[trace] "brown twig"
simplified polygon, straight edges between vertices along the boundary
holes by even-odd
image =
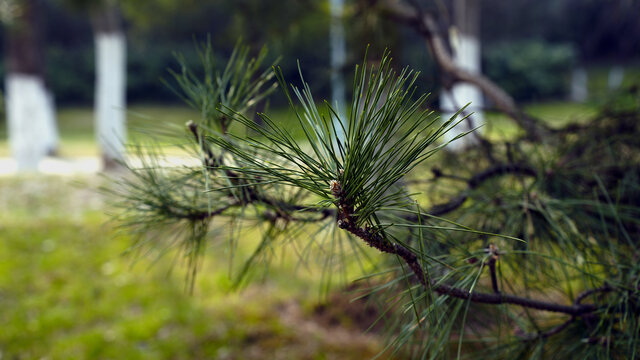
[[[276,212],[274,213],[267,210],[260,212],[259,216],[270,221],[281,218],[286,220],[302,222],[312,222],[321,221],[330,217],[336,213],[332,210],[327,208],[321,209],[310,208],[292,204],[280,202],[264,197],[251,199],[249,203],[260,203],[268,206]],[[236,201],[214,210],[208,211],[195,211],[187,213],[172,212],[172,217],[189,220],[203,220],[217,216],[232,208],[244,206],[250,204],[242,201]],[[296,217],[292,213],[305,213],[305,212],[319,215],[319,217],[311,218]]]
[[[238,205],[238,203],[231,203],[217,209],[209,211],[191,212],[187,214],[179,215],[175,215],[175,217],[180,218],[191,220],[203,220],[214,217],[221,214],[225,211],[233,207]]]
[[[194,137],[196,143],[200,146],[201,150],[205,155],[203,160],[203,164],[208,172],[213,175],[214,170],[224,165],[222,156],[216,158],[212,152],[210,147],[205,143],[205,139],[200,132],[197,124],[192,121],[188,121],[186,125]],[[225,169],[224,173],[231,184],[236,186],[241,189],[243,202],[250,203],[255,196],[255,190],[247,185],[240,175],[229,169]],[[226,126],[224,125],[225,117],[222,117],[220,125],[223,130],[223,134],[226,133]]]
[[[515,335],[525,340],[530,341],[542,338],[547,338],[559,333],[565,329],[576,320],[576,316],[571,316],[569,319],[559,325],[552,328],[548,330],[543,332],[533,333],[518,333]]]
[[[427,212],[429,215],[438,216],[444,215],[453,211],[457,209],[462,206],[468,197],[467,190],[461,194],[453,198],[445,203],[435,205],[430,208]]]
[[[218,160],[216,159],[211,150],[205,143],[205,138],[199,133],[198,125],[194,122],[190,120],[186,124],[187,127],[193,135],[196,142],[200,147],[205,156],[204,160],[204,164],[207,169],[210,169],[219,166]]]
[[[519,174],[534,177],[538,176],[536,170],[530,166],[525,164],[508,163],[506,164],[499,164],[492,166],[485,170],[471,177],[468,182],[470,188],[472,189],[477,188],[480,184],[489,179],[493,177],[505,174]]]
[[[610,285],[605,283],[603,286],[597,288],[585,290],[578,295],[574,301],[574,304],[579,305],[583,300],[592,295],[596,293],[607,292],[613,291],[613,289]]]
[[[489,268],[491,278],[492,288],[495,294],[500,293],[498,285],[496,270],[496,263],[499,257],[499,250],[494,244],[490,244],[487,250],[489,254],[488,266]]]

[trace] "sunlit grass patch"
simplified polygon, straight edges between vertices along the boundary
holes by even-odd
[[[168,253],[162,261],[154,262],[154,256],[133,257],[126,254],[132,243],[130,236],[117,236],[105,211],[103,199],[94,189],[103,181],[94,177],[72,178],[64,177],[24,176],[0,179],[0,325],[0,348],[3,358],[97,359],[104,358],[151,359],[234,358],[280,358],[284,359],[343,358],[350,359],[371,358],[381,349],[374,337],[341,331],[351,338],[336,339],[330,330],[316,324],[308,310],[319,299],[317,290],[321,272],[295,271],[296,259],[290,256],[272,266],[268,278],[248,286],[242,291],[233,291],[228,264],[228,248],[214,245],[208,249],[193,294],[185,290],[185,269],[171,263],[175,253]],[[255,242],[249,240],[246,247],[239,248],[240,255],[247,256]]]
[[[583,123],[597,114],[597,105],[589,103],[556,102],[547,102],[543,103],[532,103],[524,107],[526,113],[536,118],[541,120],[553,128],[559,128],[574,123]],[[489,112],[485,114],[486,120],[486,124],[481,131],[484,131],[490,140],[515,139],[519,136],[525,135],[523,131],[519,129],[513,120],[509,119],[507,115],[501,113]]]

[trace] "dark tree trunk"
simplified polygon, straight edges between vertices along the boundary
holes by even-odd
[[[100,5],[95,7],[92,11],[91,18],[94,32],[99,33],[123,33],[122,22],[122,16],[120,10],[113,1],[103,1]]]
[[[20,9],[21,16],[15,19],[13,23],[8,26],[6,34],[7,38],[6,45],[7,46],[6,55],[7,69],[9,73],[16,73],[32,75],[40,77],[44,77],[44,57],[42,33],[42,25],[43,21],[39,6],[39,0],[24,0]]]

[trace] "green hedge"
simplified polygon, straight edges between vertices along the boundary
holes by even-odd
[[[539,41],[504,43],[487,47],[483,55],[485,74],[503,88],[517,100],[525,101],[563,97],[568,93],[570,84],[570,75],[572,67],[575,62],[575,52],[571,46],[559,44],[551,44]]]
[[[92,102],[94,97],[95,74],[94,63],[94,51],[93,47],[79,49],[49,48],[46,55],[47,67],[47,73],[46,78],[48,85],[53,91],[57,103],[60,104],[78,103],[83,104]]]
[[[176,102],[180,101],[174,93],[161,82],[161,78],[171,79],[167,69],[172,68],[179,70],[173,54],[177,52],[182,53],[189,64],[193,65],[200,61],[192,45],[188,44],[180,46],[158,45],[141,48],[129,45],[127,51],[127,101],[132,102]],[[94,97],[95,77],[94,47],[69,49],[54,47],[47,49],[46,58],[47,63],[46,74],[47,86],[52,89],[58,105],[79,104],[92,105]],[[4,64],[0,64],[0,78],[4,78],[6,70]],[[4,82],[0,84],[4,89]]]
[[[563,97],[568,93],[569,77],[575,58],[572,47],[564,45],[554,45],[538,41],[506,43],[487,47],[483,54],[484,70],[485,74],[518,100],[523,101]],[[178,67],[173,54],[177,52],[183,54],[187,62],[195,69],[199,59],[191,42],[178,44],[128,44],[127,61],[128,72],[127,83],[127,98],[129,102],[179,102],[177,96],[161,82],[161,78],[171,79],[166,69]],[[55,95],[57,104],[92,104],[94,95],[94,49],[92,45],[84,48],[67,49],[58,47],[47,49],[47,80]],[[297,56],[306,67],[305,79],[323,85],[313,91],[324,97],[329,97],[328,69],[326,67],[328,60],[323,58],[325,48],[319,45],[320,49],[304,53],[308,56]],[[284,72],[287,79],[294,82],[298,80],[297,68],[294,61],[282,62]],[[437,71],[428,65],[420,79],[428,86],[436,86]],[[285,51],[284,57],[294,56],[295,50],[300,50],[293,45],[293,49],[279,49]],[[405,60],[412,63],[416,54],[406,51]],[[420,53],[421,64],[425,63],[425,54]],[[0,65],[0,76],[4,76],[4,67]],[[278,55],[273,50],[271,56]]]
[[[129,43],[127,50],[127,101],[132,103],[149,102],[172,102],[177,103],[181,101],[162,81],[163,78],[172,84],[172,76],[168,73],[168,69],[180,70],[174,54],[182,54],[191,69],[200,69],[200,60],[192,42],[186,42],[179,44],[146,44],[142,46]],[[47,49],[47,83],[55,95],[56,103],[60,105],[77,104],[92,105],[94,96],[95,74],[94,47],[89,47],[69,49],[54,47]],[[305,73],[306,79],[329,79],[326,67],[328,60],[323,63],[318,57],[310,55],[302,58],[311,70]],[[298,80],[297,67],[295,61],[288,61],[283,68],[285,76],[294,82]],[[226,49],[220,49],[217,53],[221,58],[229,55]],[[4,64],[0,64],[0,77],[4,77],[5,72]],[[328,93],[329,85],[327,81],[326,88],[320,93]],[[277,54],[272,51],[269,58],[275,58]],[[267,64],[271,63],[270,59]]]
[[[167,68],[177,68],[177,63],[174,58],[173,51],[182,52],[189,63],[199,61],[192,46],[184,47],[164,45],[160,46],[138,47],[129,44],[127,51],[127,101],[132,102],[158,102],[177,101],[176,97],[166,86],[161,83],[161,77],[168,78]],[[94,47],[88,47],[83,49],[73,50],[73,54],[63,49],[49,49],[47,58],[48,66],[47,78],[59,104],[80,103],[90,104],[93,100],[95,75],[94,60]]]

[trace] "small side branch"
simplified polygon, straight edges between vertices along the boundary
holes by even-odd
[[[492,166],[485,170],[475,175],[468,180],[468,184],[471,189],[477,188],[481,184],[485,181],[493,177],[505,174],[519,174],[534,177],[538,176],[536,170],[530,166],[525,164],[509,163],[504,164],[499,164]]]
[[[429,214],[435,216],[440,216],[448,213],[453,211],[462,206],[469,196],[465,193],[457,196],[452,199],[448,202],[441,204],[436,205],[430,208],[428,211]]]
[[[496,264],[499,257],[499,250],[494,244],[490,244],[488,249],[486,250],[489,254],[488,267],[490,272],[492,287],[494,293],[499,294],[500,293],[498,285],[496,270]]]
[[[205,157],[204,160],[204,164],[206,167],[208,169],[219,166],[219,164],[217,160],[213,154],[211,150],[205,143],[205,138],[201,135],[196,123],[190,120],[185,124],[194,137],[195,140],[199,145]]]
[[[227,210],[235,206],[238,206],[238,203],[232,203],[214,210],[208,211],[191,212],[187,214],[179,215],[175,215],[176,217],[191,220],[203,220],[214,217],[223,213]]]
[[[468,186],[463,192],[446,203],[438,204],[427,210],[429,214],[437,216],[443,215],[461,207],[468,198],[468,192],[478,187],[484,182],[494,177],[507,174],[516,174],[534,177],[538,176],[536,170],[532,167],[525,164],[507,163],[505,164],[496,164],[474,175],[470,178],[464,180],[467,182]],[[452,178],[452,176],[444,174],[439,169],[434,169],[433,172],[435,177],[441,177]],[[463,180],[461,177],[453,177],[457,180]]]
[[[527,341],[531,341],[542,338],[547,338],[559,333],[565,329],[570,325],[576,320],[576,316],[571,316],[569,319],[559,325],[552,328],[546,331],[537,333],[524,333],[520,330],[519,333],[516,333],[516,336],[522,339]]]
[[[586,290],[579,294],[574,301],[574,304],[579,305],[583,300],[592,295],[598,293],[608,292],[613,291],[613,289],[610,285],[605,283],[606,284],[602,286],[597,288]]]

